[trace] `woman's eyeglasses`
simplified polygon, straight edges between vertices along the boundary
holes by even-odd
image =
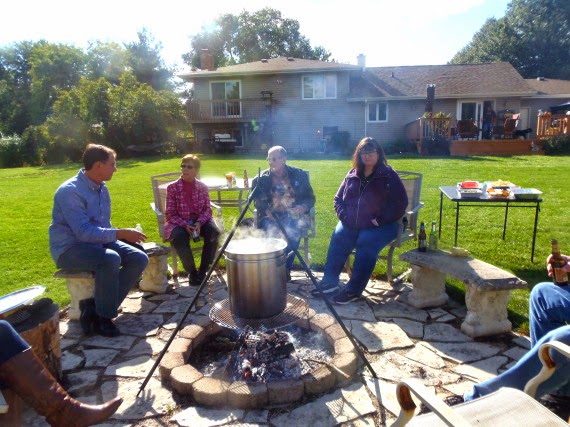
[[[194,166],[192,165],[187,165],[183,164],[179,167],[181,167],[181,169],[190,169],[188,170],[194,169]]]
[[[372,155],[378,152],[375,150],[367,150],[365,151],[361,151],[360,155],[361,154],[363,156]]]

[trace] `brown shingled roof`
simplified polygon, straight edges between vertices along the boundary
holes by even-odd
[[[570,99],[570,80],[560,80],[544,78],[539,78],[535,79],[526,79],[526,81],[529,85],[531,87],[538,92],[539,95],[567,95]]]
[[[269,59],[219,68],[213,71],[201,70],[180,74],[179,77],[185,80],[192,80],[198,78],[207,78],[219,76],[238,75],[250,75],[263,74],[311,72],[317,72],[334,70],[338,71],[345,70],[359,70],[361,67],[355,65],[295,58],[279,57]]]
[[[494,96],[532,95],[536,93],[513,67],[507,61],[494,63],[457,65],[441,65],[378,67],[367,68],[365,75],[361,78],[354,78],[351,83],[351,91],[350,98],[354,99],[379,97],[384,98],[425,98],[427,84],[436,84],[436,89],[435,93],[437,98],[447,97]]]

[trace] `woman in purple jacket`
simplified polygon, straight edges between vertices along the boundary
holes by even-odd
[[[347,304],[358,299],[365,288],[374,269],[379,252],[396,237],[398,229],[398,220],[403,217],[408,202],[406,190],[397,173],[388,165],[382,148],[374,138],[366,137],[360,141],[353,155],[353,168],[347,174],[334,199],[334,207],[339,221],[332,235],[327,255],[322,282],[323,293],[334,293],[331,298],[334,304]],[[339,277],[348,256],[355,249],[355,258],[351,278],[343,288],[339,288]],[[315,296],[321,295],[317,289],[311,292]]]

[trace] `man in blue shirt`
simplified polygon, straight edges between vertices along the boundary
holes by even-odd
[[[95,290],[94,297],[80,301],[81,314],[80,319],[82,330],[87,334],[93,332],[105,336],[117,336],[121,333],[111,320],[117,316],[119,307],[131,288],[140,277],[148,262],[148,257],[144,252],[131,245],[120,240],[132,243],[140,242],[146,240],[146,235],[132,228],[113,228],[110,221],[111,209],[111,201],[105,181],[110,180],[116,170],[116,155],[115,151],[103,145],[89,144],[83,154],[84,169],[80,170],[76,176],[63,183],[55,193],[51,224],[49,228],[50,252],[58,268],[73,270],[89,270],[95,272]]]

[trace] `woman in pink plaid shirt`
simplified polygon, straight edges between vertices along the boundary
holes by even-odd
[[[181,260],[185,270],[189,273],[189,284],[196,286],[201,284],[214,258],[217,249],[220,232],[213,219],[208,189],[205,184],[196,179],[200,169],[200,160],[197,156],[190,154],[182,157],[181,168],[181,178],[167,186],[165,236],[170,240]],[[191,236],[200,236],[205,240],[202,252],[200,266],[197,271],[190,246],[190,240]]]

